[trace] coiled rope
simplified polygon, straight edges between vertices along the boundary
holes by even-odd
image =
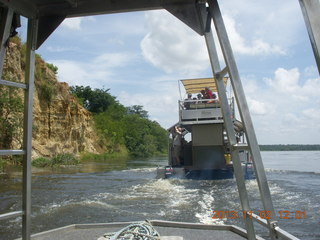
[[[107,233],[102,236],[104,237],[101,237],[97,240],[158,240],[160,239],[160,235],[153,227],[150,222],[146,221],[143,222],[133,223],[117,232],[113,233]]]

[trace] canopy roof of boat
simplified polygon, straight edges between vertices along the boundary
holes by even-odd
[[[103,14],[150,10],[161,9],[165,9],[178,18],[199,34],[203,35],[204,32],[203,21],[198,12],[205,10],[205,1],[191,0],[9,0],[0,0],[0,7],[10,8],[14,10],[15,13],[31,19],[35,18],[39,19],[38,36],[37,49],[61,23],[65,18]]]
[[[207,87],[210,88],[211,91],[216,92],[217,92],[217,89],[216,84],[214,78],[199,78],[197,79],[190,79],[180,80],[184,86],[186,92],[192,94],[199,93]],[[224,77],[224,85],[226,86],[228,79],[228,77]]]

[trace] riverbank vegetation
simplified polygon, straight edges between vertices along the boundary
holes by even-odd
[[[34,159],[32,162],[32,165],[36,167],[52,167],[66,165],[76,165],[80,163],[79,158],[78,158],[74,155],[69,153],[65,153],[63,154],[58,154],[58,155],[51,158],[42,157]]]
[[[148,157],[158,155],[166,154],[167,148],[167,134],[165,129],[164,129],[155,121],[150,120],[147,111],[143,109],[143,106],[137,105],[126,107],[119,103],[116,98],[109,93],[109,89],[92,89],[88,86],[74,86],[69,89],[73,95],[78,98],[79,103],[92,113],[95,124],[96,131],[99,137],[100,145],[104,146],[106,150],[104,157],[109,154],[118,155],[126,155],[133,157]]]
[[[320,145],[316,144],[308,145],[292,144],[282,145],[284,144],[279,144],[277,145],[260,145],[260,150],[263,151],[320,151]]]

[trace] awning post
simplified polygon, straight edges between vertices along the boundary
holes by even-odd
[[[32,121],[33,99],[34,87],[35,65],[35,58],[36,36],[38,23],[38,19],[28,19],[28,30],[27,37],[26,58],[25,82],[28,86],[25,92],[24,105],[24,122],[23,145],[23,149],[25,150],[25,154],[23,157],[23,197],[22,208],[23,212],[22,227],[22,240],[30,240],[31,232],[31,184],[32,176],[31,167],[32,145]]]
[[[1,41],[0,52],[0,77],[2,76],[4,61],[5,61],[6,49],[9,37],[10,37],[10,32],[12,23],[13,15],[13,10],[10,8],[4,9],[4,8],[0,10],[2,10],[2,14],[0,26],[0,37]]]
[[[320,1],[318,0],[299,0],[300,5],[301,7],[305,22],[308,32],[311,43],[315,58],[319,73],[320,73],[320,20],[319,16],[320,12]]]

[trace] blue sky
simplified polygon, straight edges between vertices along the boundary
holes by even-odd
[[[110,93],[126,106],[137,104],[142,105],[149,113],[151,119],[158,121],[165,129],[178,121],[177,104],[179,97],[178,79],[212,77],[204,38],[198,35],[165,10],[116,14],[67,19],[61,25],[40,48],[38,52],[46,61],[58,66],[58,79],[71,85],[88,85],[94,88],[111,88]],[[267,1],[257,0],[229,0],[221,1],[220,5],[233,49],[253,120],[259,144],[319,144],[320,124],[320,80],[298,0],[271,0]],[[22,38],[25,33],[25,23],[21,30]]]

